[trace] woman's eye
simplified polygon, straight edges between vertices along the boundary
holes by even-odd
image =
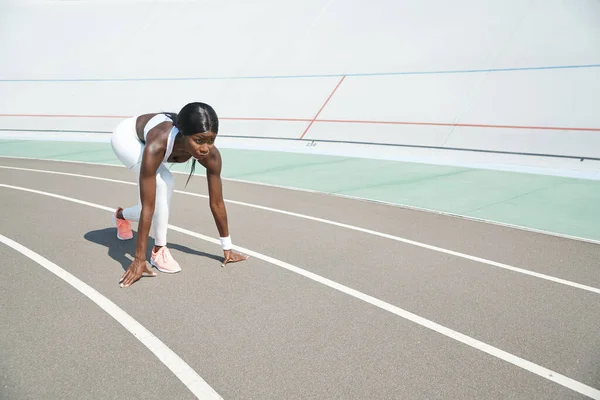
[[[194,142],[198,144],[202,144],[206,142],[207,143],[212,145],[214,143],[215,139],[211,139],[205,140],[207,139],[194,139]]]

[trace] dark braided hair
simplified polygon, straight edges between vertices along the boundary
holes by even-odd
[[[201,132],[212,132],[218,135],[219,123],[218,116],[214,110],[210,105],[200,102],[194,102],[186,104],[179,113],[165,112],[163,113],[171,119],[175,127],[180,131],[183,136],[189,136]],[[190,174],[186,182],[186,186],[195,171],[196,160],[193,159]]]

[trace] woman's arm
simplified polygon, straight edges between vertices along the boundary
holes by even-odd
[[[167,127],[162,123],[148,132],[146,144],[144,148],[141,163],[139,180],[140,194],[142,207],[139,221],[138,222],[138,232],[135,256],[134,260],[121,278],[121,287],[128,287],[136,281],[145,273],[155,275],[148,267],[146,261],[146,256],[149,233],[153,217],[155,207],[156,189],[156,173],[164,157],[166,149],[166,142],[165,131],[168,135]]]
[[[238,262],[248,259],[248,255],[243,255],[236,253],[231,250],[232,246],[228,226],[227,214],[223,198],[222,189],[221,171],[222,167],[222,161],[220,153],[216,147],[213,148],[214,154],[206,165],[208,187],[210,208],[214,218],[221,240],[224,253],[224,259],[222,266],[230,262]]]
[[[156,177],[157,171],[164,157],[164,151],[161,151],[160,145],[154,144],[147,144],[144,150],[140,172],[139,180],[141,203],[142,207],[140,217],[138,224],[138,234],[136,248],[135,259],[142,261],[146,261],[146,256],[149,233],[155,208],[156,190]]]
[[[207,181],[208,187],[210,208],[214,218],[220,237],[224,238],[229,236],[227,215],[222,192],[222,183],[220,175],[222,164],[220,154],[216,148],[214,148],[215,154],[212,161],[208,163],[206,168],[207,174]]]

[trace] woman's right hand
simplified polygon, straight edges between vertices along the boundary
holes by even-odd
[[[147,265],[146,260],[139,260],[136,257],[127,270],[121,278],[119,282],[121,287],[128,287],[139,279],[143,276],[156,276],[156,273],[150,270]]]

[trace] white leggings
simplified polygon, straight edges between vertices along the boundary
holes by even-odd
[[[123,217],[128,220],[139,222],[142,207],[139,180],[142,156],[144,148],[144,143],[140,141],[137,136],[135,127],[137,118],[133,117],[122,121],[116,128],[111,137],[111,144],[114,152],[121,162],[129,169],[135,171],[138,184],[138,204],[127,208],[123,208]],[[167,235],[169,211],[174,185],[173,175],[162,162],[157,171],[156,178],[156,193],[155,208],[151,226],[150,236],[154,237],[156,246],[165,246],[167,243]]]

